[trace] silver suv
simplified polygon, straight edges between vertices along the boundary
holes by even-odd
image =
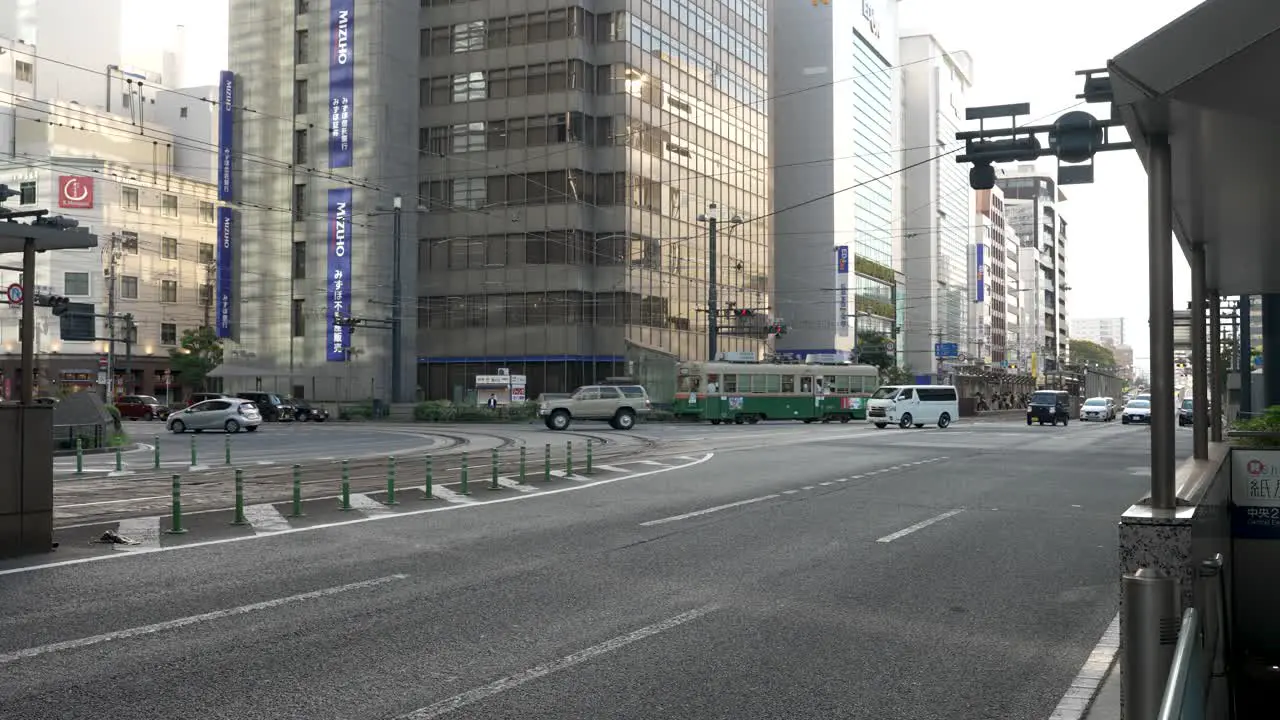
[[[585,420],[606,421],[615,429],[632,430],[639,416],[649,413],[652,407],[645,388],[638,385],[592,385],[579,388],[568,398],[543,396],[540,401],[539,414],[549,429],[560,431],[566,430],[573,420]]]

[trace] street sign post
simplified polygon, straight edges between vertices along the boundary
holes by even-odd
[[[21,305],[24,297],[22,284],[12,283],[6,290],[5,297],[10,304],[17,305]]]
[[[959,350],[958,343],[950,342],[940,342],[935,344],[935,356],[939,358],[957,358],[959,355]]]

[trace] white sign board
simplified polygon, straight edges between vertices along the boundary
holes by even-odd
[[[1232,453],[1232,504],[1242,507],[1280,507],[1280,451],[1272,450],[1256,450],[1233,448]]]
[[[477,375],[475,379],[476,386],[508,386],[510,376],[506,375]]]

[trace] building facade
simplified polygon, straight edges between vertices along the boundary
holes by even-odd
[[[1108,347],[1114,348],[1126,344],[1125,319],[1120,316],[1110,318],[1079,318],[1072,321],[1071,332],[1072,339],[1078,339],[1087,340]]]
[[[966,52],[947,52],[932,35],[902,37],[900,44],[903,84],[902,161],[905,205],[902,250],[906,292],[899,297],[903,307],[906,367],[919,378],[935,377],[953,362],[963,361],[969,342],[969,316],[974,293],[970,292],[969,273],[974,201],[966,169],[948,157],[935,160],[936,156],[956,146],[956,133],[961,129],[965,96],[973,81],[972,59]]]
[[[969,352],[983,364],[1016,369],[1018,365],[1020,298],[1018,278],[1018,240],[1004,213],[1005,206],[1002,192],[997,187],[989,190],[976,191],[971,265],[972,309],[970,316],[970,335]]]
[[[1039,373],[1056,371],[1069,360],[1069,330],[1066,294],[1069,290],[1066,267],[1067,223],[1060,210],[1067,198],[1053,178],[1037,172],[1034,165],[1020,165],[997,178],[997,183],[1004,194],[1008,217],[1019,237],[1022,284],[1025,303],[1023,333],[1033,371]]]
[[[898,69],[897,0],[865,0],[861,3],[837,3],[807,7],[800,1],[770,17],[770,77],[773,97],[769,105],[775,237],[775,293],[778,312],[785,320],[789,332],[775,341],[780,354],[800,356],[813,353],[847,356],[856,345],[855,337],[873,334],[894,342],[901,323],[899,299],[902,275],[896,247],[901,230],[901,177],[896,173],[901,129],[901,78]]]

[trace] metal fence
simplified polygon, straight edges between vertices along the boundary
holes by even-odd
[[[53,434],[54,450],[72,450],[76,448],[76,441],[80,438],[83,449],[92,449],[106,447],[111,437],[111,429],[109,425],[97,424],[82,424],[78,425],[53,425]]]

